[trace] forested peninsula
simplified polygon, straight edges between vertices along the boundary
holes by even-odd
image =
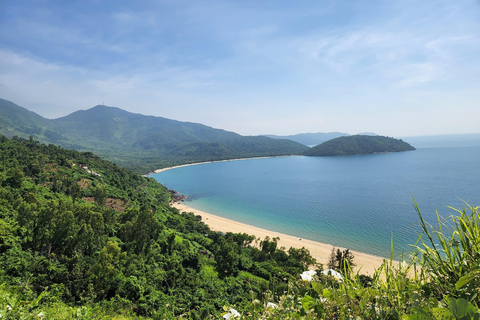
[[[396,139],[382,136],[358,135],[353,135],[351,136],[347,136],[335,138],[327,141],[308,150],[304,155],[311,156],[331,156],[354,155],[366,154],[383,153],[408,151],[416,149],[400,139]]]

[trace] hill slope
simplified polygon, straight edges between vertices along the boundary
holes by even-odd
[[[0,134],[8,137],[19,136],[27,137],[29,136],[33,136],[37,138],[50,139],[54,140],[60,138],[53,132],[54,126],[49,120],[42,117],[37,114],[15,104],[7,100],[0,99]]]
[[[166,166],[196,162],[265,156],[278,156],[304,153],[308,148],[298,143],[287,140],[279,140],[258,136],[242,136],[233,132],[213,128],[197,123],[183,122],[164,118],[131,113],[118,108],[103,106],[97,106],[87,110],[78,111],[64,117],[52,120],[46,119],[9,101],[0,99],[0,122],[2,126],[0,133],[8,137],[18,136],[25,138],[31,137],[45,143],[52,143],[65,147],[83,151],[92,151],[102,157],[139,172],[146,172]]]
[[[314,261],[305,249],[291,249],[288,253],[278,248],[276,240],[263,239],[259,247],[252,244],[256,237],[245,234],[221,234],[212,231],[201,221],[201,217],[179,212],[168,204],[170,197],[168,190],[153,179],[140,176],[92,154],[63,149],[52,145],[47,146],[31,140],[10,140],[0,135],[0,271],[0,317],[8,319],[30,319],[42,317],[15,314],[21,303],[13,303],[12,293],[5,294],[5,284],[12,287],[11,292],[21,292],[27,304],[45,291],[45,305],[61,302],[74,306],[96,304],[106,310],[157,319],[176,318],[188,310],[190,319],[206,319],[211,314],[218,314],[223,306],[262,298],[262,293],[271,288],[274,294],[279,294],[288,289],[285,279],[293,280]],[[79,319],[74,317],[47,315],[48,319]],[[97,319],[111,319],[116,317],[108,316]],[[6,310],[6,302],[10,305],[10,310]],[[87,315],[81,319],[92,319]],[[12,313],[5,318],[5,312]]]
[[[412,150],[416,149],[402,140],[381,136],[353,135],[355,136],[342,137],[336,138],[323,143],[307,151],[305,155],[310,156],[334,156],[347,155],[370,154],[375,153],[398,152]]]

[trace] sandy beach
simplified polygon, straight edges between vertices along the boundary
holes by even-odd
[[[202,216],[202,221],[209,225],[212,230],[223,232],[247,233],[255,236],[263,240],[267,235],[271,238],[277,237],[281,238],[278,243],[280,247],[285,247],[287,251],[290,247],[299,248],[304,247],[308,249],[313,257],[326,268],[333,245],[323,243],[297,237],[253,226],[242,223],[221,217],[199,210],[189,207],[183,202],[175,202],[170,204],[181,212],[192,212],[196,215]],[[357,251],[351,250],[354,255],[354,262],[356,265],[353,269],[363,274],[372,275],[375,271],[383,262],[385,258]],[[158,169],[153,173],[157,173],[176,168],[216,162],[220,162],[246,160],[255,159],[270,158],[272,157],[259,157],[255,158],[247,158],[223,160],[188,164]],[[341,247],[335,247],[341,249],[346,249]]]
[[[177,203],[170,204],[181,212],[192,212],[196,215],[200,215],[203,221],[214,231],[241,233],[245,233],[253,235],[263,240],[268,235],[270,238],[277,237],[281,238],[278,243],[280,247],[284,247],[288,250],[290,247],[299,248],[305,247],[318,262],[324,264],[324,268],[327,268],[328,259],[332,249],[332,245],[322,243],[276,232],[256,227],[221,217],[189,207],[183,203]],[[373,275],[374,271],[383,263],[384,258],[356,251],[352,251],[354,255],[354,262],[356,263],[355,272],[360,268],[360,273],[369,275]]]
[[[151,174],[158,173],[172,169],[196,165],[200,165],[204,164],[222,162],[239,161],[243,160],[262,159],[268,158],[285,157],[291,157],[288,155],[284,155],[286,156],[279,156],[259,157],[244,158],[232,159],[222,160],[210,161],[193,163],[175,166],[158,169],[156,170],[152,173]],[[151,175],[150,174],[146,174],[149,175]],[[294,156],[296,155],[291,155]]]

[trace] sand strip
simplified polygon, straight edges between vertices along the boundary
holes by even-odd
[[[283,156],[276,156],[260,157],[242,158],[232,159],[222,160],[210,161],[193,163],[168,167],[156,170],[152,173],[151,174],[158,173],[172,169],[183,167],[212,163],[221,162],[239,161],[242,160],[262,159],[271,158],[284,157],[297,156],[299,155],[287,155]],[[150,174],[146,174],[149,175],[151,175]]]
[[[202,217],[202,221],[206,223],[213,231],[241,233],[245,233],[256,236],[262,240],[267,236],[271,238],[277,237],[281,238],[278,243],[280,247],[284,247],[288,250],[290,247],[299,248],[305,247],[318,262],[323,264],[325,269],[327,268],[328,260],[332,249],[332,245],[322,243],[310,240],[304,239],[252,226],[242,223],[221,217],[189,207],[183,203],[172,203],[171,205],[176,208],[181,212],[191,212]],[[362,274],[373,275],[374,271],[383,263],[384,258],[352,250],[354,257],[354,263],[356,263],[355,271],[361,268],[360,273]],[[341,249],[345,248],[337,247]]]

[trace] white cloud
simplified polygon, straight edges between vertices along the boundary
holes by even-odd
[[[453,103],[462,87],[462,105],[456,105],[460,112],[472,113],[472,105],[479,99],[480,38],[476,31],[480,27],[473,3],[400,1],[395,3],[381,2],[374,6],[349,4],[340,2],[312,5],[289,2],[188,2],[162,1],[125,7],[90,6],[93,12],[76,12],[66,4],[71,20],[60,25],[54,17],[62,17],[63,7],[45,8],[42,14],[31,13],[15,16],[11,35],[4,35],[0,53],[0,96],[50,117],[60,116],[104,102],[131,111],[202,123],[247,134],[313,131],[329,128],[333,131],[375,131],[375,127],[383,129],[396,127],[395,121],[415,108],[419,117],[429,118],[428,112],[438,105],[437,95]],[[448,114],[446,103],[437,117]]]
[[[398,68],[394,75],[397,78],[401,78],[395,83],[400,87],[407,87],[414,86],[427,83],[433,81],[438,81],[441,75],[441,71],[439,70],[439,66],[432,63],[420,63],[418,64],[409,64],[402,66]]]

